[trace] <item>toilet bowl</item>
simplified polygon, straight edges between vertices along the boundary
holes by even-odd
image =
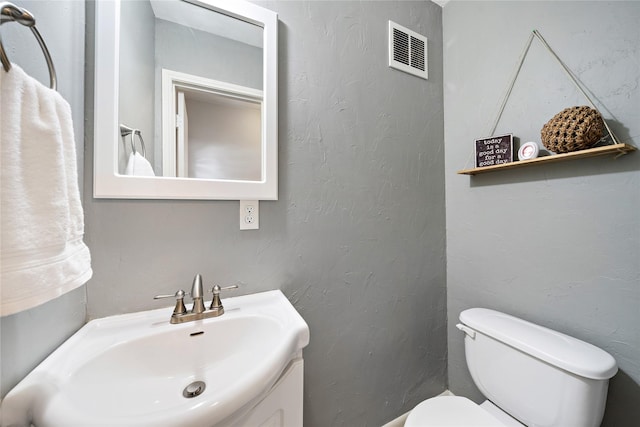
[[[472,379],[487,401],[479,405],[464,397],[456,396],[440,396],[429,399],[416,406],[407,417],[404,427],[444,427],[449,426],[479,427],[483,426],[502,427],[565,427],[570,426],[599,427],[604,413],[609,380],[617,371],[617,365],[613,357],[601,349],[578,339],[497,311],[481,308],[474,308],[462,311],[457,328],[464,332],[465,357]]]
[[[412,409],[403,427],[519,427],[523,427],[523,425],[486,400],[481,406],[464,397],[457,396],[438,396],[424,401]]]

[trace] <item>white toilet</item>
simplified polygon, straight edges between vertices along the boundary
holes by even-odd
[[[569,336],[493,310],[478,308],[462,311],[457,327],[465,333],[465,351],[468,368],[476,385],[488,400],[479,405],[466,398],[455,396],[440,396],[429,399],[416,406],[410,413],[404,427],[485,426],[573,427],[599,427],[604,413],[609,380],[617,371],[616,361],[608,353],[590,344]]]

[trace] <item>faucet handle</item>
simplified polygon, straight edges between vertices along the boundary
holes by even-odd
[[[158,295],[154,296],[154,299],[159,299],[170,298],[175,297],[176,299],[185,298],[183,297],[187,294],[182,290],[178,290],[175,294],[166,294]]]
[[[223,287],[218,286],[220,285],[214,285],[210,290],[213,294],[213,298],[209,309],[219,311],[220,315],[224,313],[224,309],[220,299],[220,291],[225,290],[235,289],[239,287],[239,284],[234,284],[229,286]]]
[[[221,291],[226,290],[236,289],[240,286],[239,285],[238,283],[232,285],[224,287],[220,287],[219,285],[215,285],[209,290],[215,295],[219,295]]]
[[[170,298],[174,297],[176,300],[176,304],[172,315],[178,315],[186,313],[186,308],[184,304],[184,296],[187,294],[182,290],[178,290],[175,294],[171,295],[170,294],[166,295],[158,295],[154,296],[154,299],[159,299]]]

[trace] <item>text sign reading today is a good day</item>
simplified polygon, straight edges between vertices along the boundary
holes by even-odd
[[[475,140],[475,147],[476,167],[481,167],[497,165],[512,162],[513,160],[513,134],[505,134],[507,135],[496,136]]]

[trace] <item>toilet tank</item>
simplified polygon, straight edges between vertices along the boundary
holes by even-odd
[[[609,379],[617,372],[617,365],[613,357],[601,349],[578,339],[497,311],[480,308],[473,308],[461,312],[459,328],[465,332],[465,351],[468,368],[475,383],[485,397],[510,415],[529,427],[564,427],[568,426],[595,427],[601,424],[605,406]]]

